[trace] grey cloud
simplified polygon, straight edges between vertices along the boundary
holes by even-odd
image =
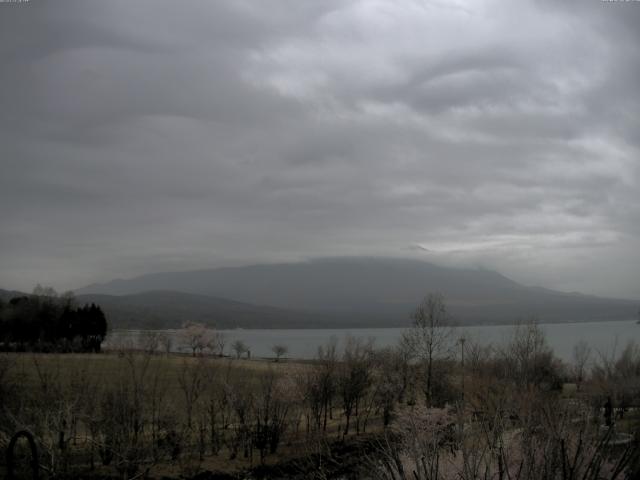
[[[607,2],[524,2],[517,6],[494,2],[459,2],[456,10],[435,2],[264,2],[32,1],[27,4],[0,4],[0,161],[3,174],[0,180],[0,286],[25,289],[40,281],[64,288],[141,273],[247,262],[343,255],[413,255],[438,262],[487,266],[528,283],[611,295],[640,297],[637,249],[640,245],[639,96],[638,5],[617,6]]]

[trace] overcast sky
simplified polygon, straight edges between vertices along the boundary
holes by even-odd
[[[26,3],[0,3],[0,288],[31,289],[38,281],[62,289],[150,272],[345,255],[411,256],[443,264],[489,267],[526,284],[640,299],[640,2],[562,1],[285,1],[31,0]]]

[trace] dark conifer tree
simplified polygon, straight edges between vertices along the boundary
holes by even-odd
[[[47,350],[51,349],[67,351],[75,345],[85,351],[92,351],[99,352],[101,344],[107,334],[107,321],[103,311],[99,306],[94,304],[73,308],[68,299],[49,295],[35,295],[16,297],[10,300],[8,304],[0,303],[0,348],[24,350]]]

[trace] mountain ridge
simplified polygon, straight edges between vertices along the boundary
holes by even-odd
[[[536,316],[539,320],[552,322],[627,319],[634,318],[638,302],[557,291],[539,287],[524,286],[495,271],[484,269],[452,268],[418,260],[377,257],[334,257],[307,261],[272,264],[257,264],[238,267],[225,267],[177,272],[160,272],[93,285],[77,290],[77,294],[106,293],[113,295],[128,295],[153,290],[168,290],[221,298],[263,307],[272,307],[292,312],[320,315],[330,324],[338,323],[343,326],[366,325],[407,326],[410,313],[424,295],[432,290],[443,293],[452,314],[462,323],[512,323],[525,317]]]
[[[286,328],[341,327],[341,321],[310,312],[285,310],[267,306],[249,304],[215,297],[163,290],[156,290],[127,295],[89,294],[76,294],[76,303],[81,305],[94,303],[101,306],[106,315],[111,328],[120,329],[178,329],[188,322],[201,323],[210,327],[223,329],[244,328]],[[11,298],[32,295],[21,291],[0,289],[0,298],[7,303]]]
[[[255,305],[217,297],[165,290],[155,290],[126,295],[84,294],[77,295],[77,302],[82,303],[96,303],[102,307],[115,328],[145,328],[154,329],[168,328],[177,329],[189,322],[201,323],[211,327],[226,329],[241,328],[262,328],[267,324],[269,328],[307,328],[324,324],[325,319],[312,313],[291,311],[263,305]]]

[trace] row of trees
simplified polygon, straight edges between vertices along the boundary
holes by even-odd
[[[100,307],[94,304],[78,306],[72,293],[58,295],[54,289],[37,286],[32,295],[12,298],[6,303],[0,301],[0,344],[4,350],[59,351],[100,351],[101,344],[107,333],[107,320]]]
[[[127,345],[126,341],[117,346],[121,349],[137,349],[149,353],[163,352],[169,354],[177,347],[190,352],[193,357],[200,356],[206,354],[221,357],[225,356],[225,349],[227,345],[227,338],[223,333],[200,323],[190,323],[183,324],[182,329],[178,331],[176,335],[170,333],[157,331],[149,331],[141,332],[136,345]],[[237,360],[244,357],[250,358],[250,348],[244,341],[237,339],[228,346]],[[288,354],[288,349],[286,345],[278,343],[271,347],[276,362]],[[175,340],[178,344],[174,345]]]

